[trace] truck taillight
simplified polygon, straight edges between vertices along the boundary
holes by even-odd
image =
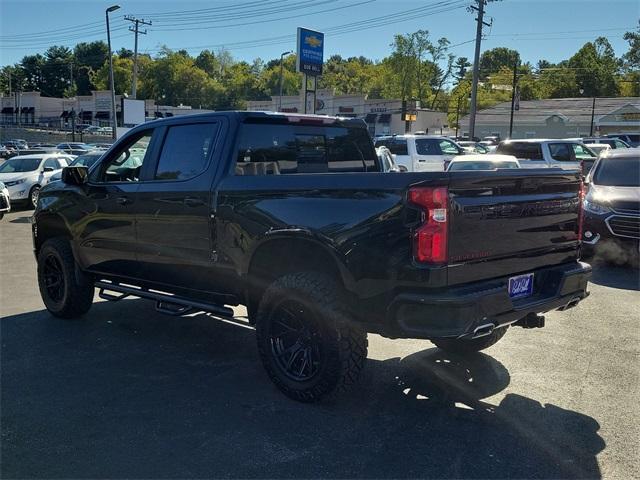
[[[409,202],[423,209],[422,223],[413,233],[413,254],[416,261],[422,263],[446,263],[448,258],[447,254],[448,216],[448,193],[447,188],[443,187],[432,188],[428,187],[416,187],[410,189],[408,193]]]
[[[584,222],[584,208],[585,190],[585,186],[583,181],[581,180],[580,184],[579,193],[578,221],[578,242],[582,241]]]

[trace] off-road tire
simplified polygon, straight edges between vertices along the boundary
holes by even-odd
[[[490,347],[496,343],[506,334],[508,327],[503,327],[494,330],[491,334],[474,339],[432,339],[431,341],[439,348],[445,351],[461,355],[475,353]]]
[[[69,242],[65,239],[57,238],[45,241],[38,254],[38,268],[37,266],[39,288],[42,299],[48,311],[53,315],[57,317],[70,319],[79,317],[86,313],[92,305],[94,294],[94,287],[91,277],[79,270],[76,266]],[[51,285],[56,282],[51,282],[53,268],[52,264],[58,265],[62,286],[53,293]]]
[[[256,318],[256,335],[259,354],[269,377],[281,391],[291,398],[301,402],[316,402],[328,395],[339,393],[356,383],[366,360],[368,343],[366,333],[350,323],[338,287],[328,276],[312,272],[302,272],[282,277],[272,283],[265,291],[259,303]],[[317,330],[313,340],[322,354],[317,362],[313,362],[317,371],[313,377],[301,380],[293,379],[285,371],[275,350],[273,332],[275,324],[279,322],[278,314],[289,302],[299,302],[304,308],[298,311],[298,319],[313,325]]]

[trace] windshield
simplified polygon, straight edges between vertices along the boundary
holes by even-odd
[[[90,154],[92,155],[81,155],[74,159],[70,166],[83,166],[90,167],[102,156],[100,155]]]
[[[449,167],[449,170],[452,171],[485,170],[490,170],[506,168],[518,168],[518,165],[514,162],[503,162],[481,161],[474,162],[468,161],[462,161],[460,162],[452,162]]]
[[[596,168],[594,175],[594,182],[596,185],[629,187],[640,187],[640,155],[639,157],[623,158],[601,159]]]
[[[42,160],[41,158],[31,158],[25,159],[15,158],[5,161],[0,167],[0,173],[9,173],[26,172],[35,171],[39,166]]]

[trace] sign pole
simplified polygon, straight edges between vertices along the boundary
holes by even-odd
[[[315,114],[316,110],[317,79],[322,73],[324,50],[324,33],[298,27],[297,32],[297,51],[296,70],[303,74],[304,98],[304,103],[303,110],[305,114],[310,113]]]

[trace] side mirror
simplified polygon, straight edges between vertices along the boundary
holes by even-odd
[[[88,168],[85,166],[69,166],[63,168],[61,176],[61,180],[65,183],[71,185],[78,185],[78,186],[86,184],[88,181]]]
[[[55,168],[51,167],[48,166],[43,168],[43,172],[47,173],[48,172],[53,172]]]

